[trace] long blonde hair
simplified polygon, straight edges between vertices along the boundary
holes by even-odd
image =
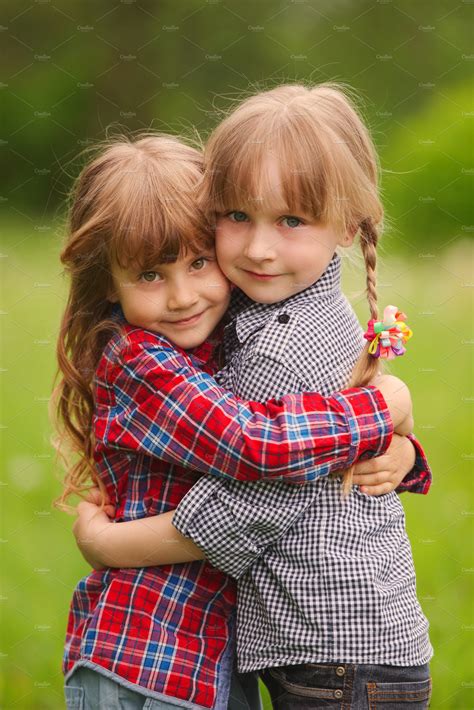
[[[270,156],[279,167],[281,192],[290,210],[296,213],[303,211],[332,226],[342,234],[350,230],[358,236],[366,270],[366,292],[371,318],[378,319],[376,280],[376,252],[384,214],[379,192],[379,161],[373,142],[349,90],[336,83],[325,83],[310,88],[300,85],[284,85],[248,98],[238,105],[219,125],[211,135],[204,151],[204,177],[202,194],[211,212],[218,213],[234,208],[244,209],[254,207],[257,199],[260,205],[272,204],[272,188],[264,183],[269,172],[261,169]],[[381,369],[380,363],[369,354],[366,344],[346,386],[365,386]],[[343,493],[350,491],[353,468],[344,473]]]
[[[55,503],[59,507],[69,510],[65,502],[72,493],[80,494],[93,485],[103,488],[94,466],[94,442],[93,431],[94,397],[93,380],[95,371],[106,343],[121,326],[111,317],[113,304],[107,299],[112,290],[111,264],[115,263],[124,268],[135,265],[144,270],[164,261],[174,261],[189,249],[197,250],[213,243],[213,231],[204,213],[197,207],[196,190],[202,175],[202,153],[171,136],[146,134],[134,139],[120,136],[97,147],[95,156],[84,168],[77,179],[71,194],[66,240],[60,256],[69,280],[69,293],[60,326],[56,349],[58,366],[50,410],[56,432],[53,443],[66,470],[63,493]]]

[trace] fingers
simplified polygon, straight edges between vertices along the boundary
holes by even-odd
[[[390,445],[384,455],[389,457],[394,454],[403,450],[406,440],[406,435],[400,435],[394,432]]]
[[[101,506],[103,501],[107,504],[110,504],[110,500],[106,493],[104,499],[101,492],[98,487],[91,487],[84,495],[84,500],[99,506]]]
[[[87,501],[82,501],[78,503],[76,508],[77,514],[80,516],[88,515],[92,512],[96,512],[98,508],[97,504]]]
[[[382,456],[368,460],[364,460],[357,463],[354,467],[354,477],[357,476],[368,475],[373,474],[382,469],[385,469],[383,456]]]
[[[115,507],[110,504],[106,504],[103,509],[97,503],[87,500],[79,502],[76,508],[78,516],[85,517],[89,518],[96,514],[100,514],[103,510],[109,518],[115,518]]]
[[[376,472],[367,474],[366,473],[358,475],[353,477],[353,483],[362,487],[371,487],[386,483],[391,484],[392,477],[392,473],[386,470]]]
[[[90,489],[85,493],[84,498],[85,501],[96,505],[100,505],[102,501],[102,496],[99,487],[95,487]]]
[[[110,504],[106,504],[104,508],[104,512],[106,513],[109,518],[115,518],[115,507]]]
[[[364,486],[360,487],[361,492],[371,496],[379,496],[384,494],[389,493],[393,490],[393,485],[390,483],[385,483],[370,487]]]

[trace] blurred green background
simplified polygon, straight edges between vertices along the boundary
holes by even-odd
[[[66,292],[58,260],[66,195],[77,172],[79,151],[117,129],[189,132],[194,125],[205,135],[218,122],[220,110],[243,93],[287,81],[344,81],[358,90],[381,157],[383,194],[390,225],[381,243],[379,262],[379,303],[394,302],[407,313],[415,334],[406,357],[392,365],[392,371],[409,383],[415,404],[416,432],[427,450],[435,477],[429,497],[402,496],[417,569],[419,598],[430,621],[434,648],[432,708],[472,709],[473,558],[472,409],[472,230],[472,89],[469,82],[474,55],[470,40],[472,3],[340,0],[224,3],[219,0],[90,2],[37,0],[30,2],[7,0],[2,3],[1,27],[6,49],[1,87],[7,110],[1,141],[5,159],[2,174],[2,402],[2,546],[1,708],[36,709],[63,708],[61,658],[69,600],[77,580],[88,571],[69,534],[73,519],[51,508],[51,500],[60,492],[59,471],[54,469],[47,410],[55,364],[55,341]],[[345,288],[362,322],[367,320],[361,266],[345,266]]]

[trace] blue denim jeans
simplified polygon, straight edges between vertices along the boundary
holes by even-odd
[[[126,710],[176,710],[180,707],[179,703],[175,704],[146,696],[117,682],[113,678],[86,667],[78,667],[68,679],[64,687],[67,710]]]
[[[68,679],[64,687],[67,710],[126,710],[176,710],[180,708],[194,708],[201,707],[173,698],[164,699],[148,697],[118,682],[113,678],[86,667],[78,667]],[[262,710],[257,674],[240,674],[224,665],[219,681],[218,693],[214,710]]]
[[[408,710],[419,710],[428,708],[431,694],[431,682],[428,664],[422,666],[404,667],[376,665],[341,664],[306,664],[273,668],[262,671],[261,676],[270,693],[274,710],[316,710],[322,708],[329,710],[399,710],[406,705]]]

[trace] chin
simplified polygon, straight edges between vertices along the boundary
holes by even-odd
[[[260,304],[267,305],[272,305],[278,303],[283,300],[285,299],[283,298],[272,298],[274,299],[266,298],[252,298],[255,302]]]
[[[180,339],[175,339],[172,341],[181,348],[186,350],[193,349],[201,345],[210,335],[202,336],[197,334],[193,334],[188,337],[184,337]]]
[[[267,294],[256,292],[251,292],[251,290],[245,291],[245,292],[248,297],[257,303],[270,305],[278,303],[288,298],[290,294]]]

